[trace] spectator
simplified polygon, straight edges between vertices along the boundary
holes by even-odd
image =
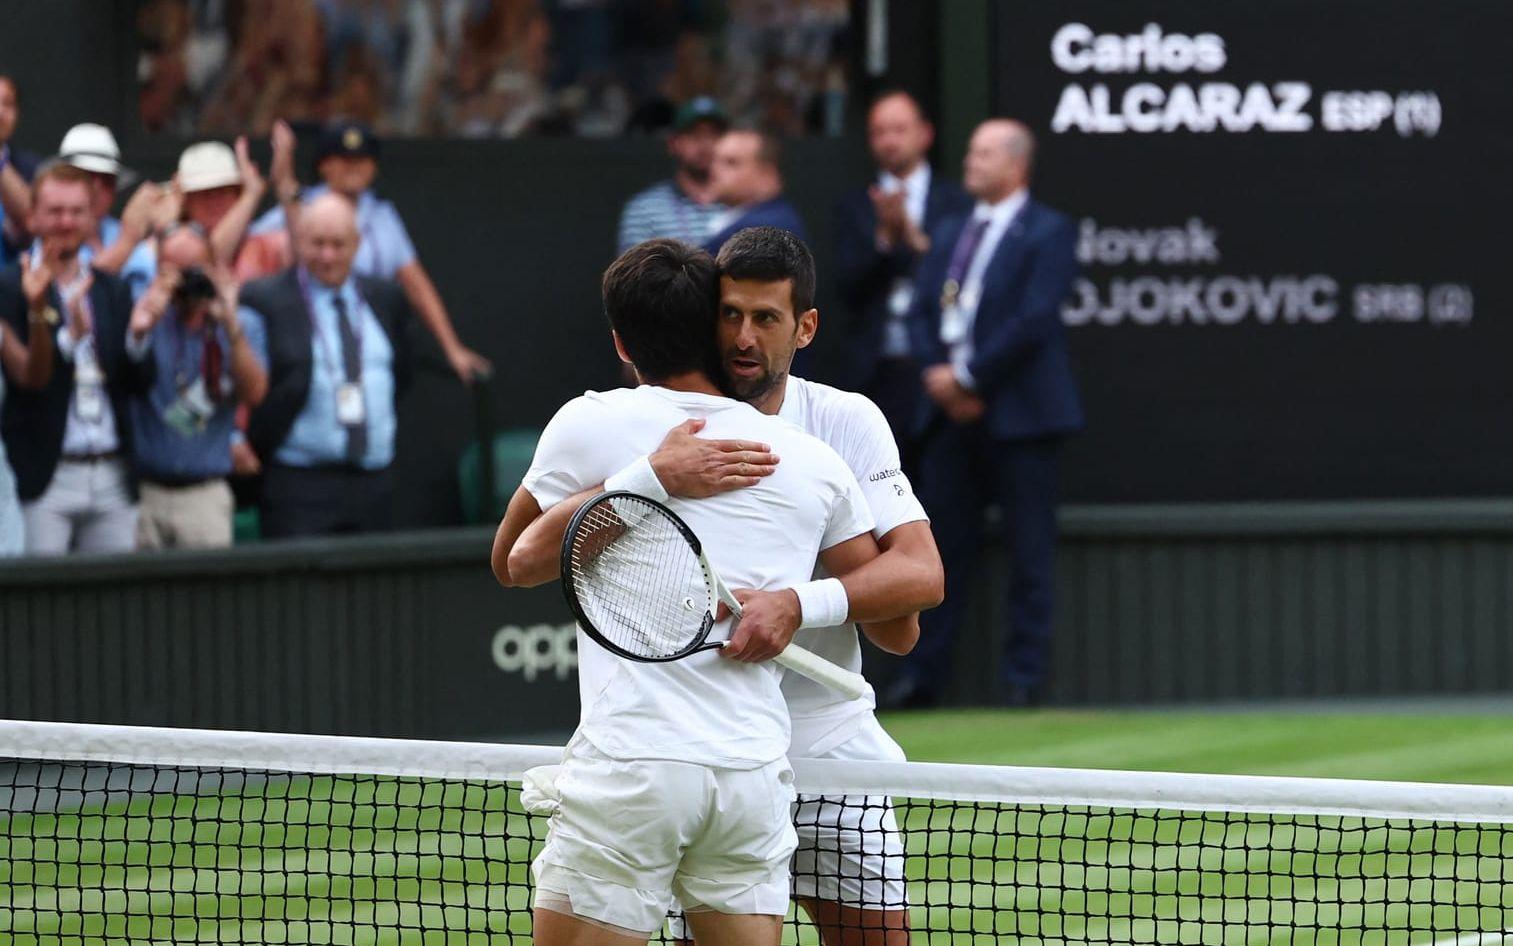
[[[236,281],[223,265],[208,274],[212,258],[210,238],[194,223],[172,228],[160,238],[157,277],[134,307],[128,329],[132,346],[146,349],[156,368],[152,387],[132,401],[136,465],[141,484],[141,502],[137,536],[139,548],[224,547],[232,543],[233,498],[227,479],[231,472],[231,447],[238,402],[256,407],[267,390],[267,375],[238,321]]]
[[[354,273],[360,230],[351,202],[329,192],[303,206],[297,230],[300,266],[243,287],[241,322],[268,373],[268,393],[252,417],[247,436],[265,465],[261,506],[263,535],[277,537],[382,530],[391,524],[393,491],[390,473],[396,426],[396,395],[406,378],[408,362],[404,334],[409,312],[403,293],[394,283]]]
[[[837,269],[841,297],[851,317],[839,386],[867,394],[883,411],[901,447],[906,467],[913,467],[912,428],[921,395],[919,369],[910,356],[907,315],[913,293],[913,276],[921,255],[930,248],[929,233],[944,217],[968,211],[972,202],[955,183],[934,174],[927,158],[935,132],[915,99],[904,91],[885,93],[874,102],[868,117],[868,137],[871,153],[879,169],[876,181],[844,196],[836,210]]]
[[[142,242],[153,221],[148,213],[161,207],[165,194],[156,184],[143,185],[141,197],[133,196],[143,213],[126,215],[131,226],[123,226],[123,220],[110,215],[122,177],[127,176],[115,138],[107,127],[86,123],[73,126],[66,134],[59,148],[59,160],[87,173],[91,191],[92,229],[79,251],[81,265],[118,275],[126,282],[134,299],[141,294],[154,277],[156,266],[151,247]]]
[[[30,181],[36,170],[37,161],[32,154],[14,149],[11,143],[20,117],[19,94],[14,79],[0,73],[0,267],[10,262],[25,243],[25,224],[30,212]]]
[[[702,244],[712,254],[716,254],[727,238],[740,230],[756,226],[773,226],[792,232],[801,239],[807,239],[802,222],[796,210],[783,195],[783,183],[780,167],[780,146],[776,138],[766,133],[749,130],[728,131],[716,145],[712,169],[712,190],[714,198],[732,208],[711,222],[711,233]]]
[[[714,199],[711,186],[711,167],[716,145],[728,127],[726,116],[714,99],[702,96],[684,104],[677,112],[672,135],[668,138],[668,151],[676,163],[674,176],[634,195],[625,205],[619,222],[618,249],[622,253],[635,244],[658,237],[671,238],[698,245],[709,235],[711,222],[726,209]]]
[[[127,287],[113,275],[84,265],[81,249],[96,221],[91,206],[93,184],[88,173],[58,162],[39,171],[33,189],[29,230],[38,238],[32,261],[43,267],[24,274],[14,265],[0,277],[0,315],[10,331],[23,332],[29,312],[65,327],[58,333],[50,378],[41,389],[9,391],[0,420],[0,431],[15,473],[26,524],[27,551],[38,554],[128,551],[135,545],[136,518],[135,489],[124,452],[131,445],[129,396],[146,390],[152,380],[152,361],[128,351],[125,332],[132,305]]]
[[[182,195],[182,218],[200,227],[210,238],[212,255],[218,260],[234,260],[234,273],[240,282],[277,272],[292,264],[293,257],[286,231],[276,230],[254,237],[247,236],[252,220],[269,185],[249,156],[246,138],[239,137],[232,148],[220,142],[201,142],[186,149],[181,155],[175,182]],[[271,136],[273,156],[269,175],[276,181],[290,183],[279,188],[278,196],[286,208],[292,206],[298,194],[293,181],[294,134],[286,122],[276,122]]]
[[[324,184],[309,188],[304,196],[307,202],[329,192],[342,196],[355,206],[360,238],[353,267],[357,274],[385,281],[397,280],[410,304],[440,344],[450,366],[464,382],[491,370],[488,361],[461,343],[440,296],[418,256],[395,205],[378,197],[371,188],[378,172],[379,142],[368,128],[354,123],[342,122],[326,126],[317,145],[316,169]],[[281,207],[266,214],[253,227],[254,234],[286,228],[287,214]]]
[[[918,493],[930,515],[941,550],[949,593],[943,605],[923,615],[920,640],[889,698],[897,705],[927,705],[937,699],[948,677],[952,640],[966,610],[984,509],[991,501],[1000,505],[1006,527],[1012,579],[1007,588],[1011,637],[1002,667],[1008,703],[1022,705],[1035,701],[1044,682],[1053,617],[1053,555],[1056,538],[1057,464],[1061,439],[1082,427],[1083,415],[1071,370],[1061,308],[1077,274],[1075,226],[1066,216],[1032,200],[1028,190],[1035,141],[1028,128],[1017,122],[1000,119],[982,123],[973,134],[964,164],[965,188],[978,200],[973,212],[943,221],[920,268],[910,318],[911,340],[927,397],[915,427],[922,436]]]
[[[49,307],[45,291],[52,277],[49,265],[42,259],[23,258],[18,277],[27,310],[28,325],[27,342],[23,345],[18,334],[6,320],[0,319],[0,418],[3,418],[7,375],[19,386],[34,390],[46,385],[53,372],[55,319],[56,310]],[[4,443],[0,438],[0,557],[15,557],[25,552],[25,526],[14,474],[7,459]],[[0,274],[0,283],[7,279],[6,274]]]

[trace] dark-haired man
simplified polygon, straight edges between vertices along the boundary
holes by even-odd
[[[789,810],[794,794],[786,757],[790,733],[771,643],[751,634],[743,616],[725,649],[659,665],[625,662],[580,636],[581,722],[548,798],[555,811],[548,841],[533,866],[536,883],[535,938],[539,944],[642,944],[661,926],[676,894],[695,933],[705,942],[776,945],[789,899],[789,863],[796,841]],[[500,530],[494,566],[506,584],[535,584],[556,576],[555,557],[539,551],[560,545],[563,519],[603,486],[635,489],[652,472],[645,459],[669,428],[698,417],[709,434],[770,444],[784,460],[749,488],[697,500],[662,497],[689,523],[724,580],[739,589],[788,589],[818,614],[848,609],[839,581],[809,581],[816,557],[833,573],[845,574],[877,556],[871,518],[855,478],[836,454],[817,440],[722,394],[708,373],[711,349],[710,313],[720,290],[714,263],[706,253],[676,241],[653,239],[622,254],[604,275],[603,295],[617,351],[645,383],[636,388],[586,394],[566,404],[544,430],[535,458]],[[509,531],[534,519],[517,540]],[[499,542],[512,547],[500,562]]]
[[[939,603],[943,593],[942,569],[926,517],[899,466],[898,449],[878,408],[862,396],[790,376],[794,353],[813,339],[817,326],[814,260],[804,243],[778,228],[753,228],[734,235],[718,257],[721,287],[716,339],[727,392],[814,435],[836,451],[861,483],[882,555],[840,579],[852,620],[885,621],[864,628],[875,644],[891,652],[906,653],[915,643],[916,613]],[[799,840],[793,889],[829,945],[894,946],[907,943],[907,904],[902,874],[903,845],[887,799],[801,797],[795,819]],[[793,728],[790,753],[795,756],[897,761],[903,753],[877,722],[871,692],[852,701],[790,673],[782,682]],[[746,486],[744,477],[766,455],[748,452],[736,467],[736,444],[703,439],[687,426],[672,431],[656,451],[615,475],[651,495],[702,496]],[[852,670],[861,670],[861,653],[856,629],[845,620],[819,621],[793,591],[747,594],[744,614],[782,647],[804,626],[799,643]],[[515,558],[551,558],[555,546],[546,541],[529,553],[523,541]],[[560,545],[560,526],[552,535]]]
[[[683,104],[677,111],[672,134],[668,137],[667,150],[676,163],[675,175],[634,195],[623,207],[618,228],[618,251],[623,252],[638,243],[652,238],[671,238],[698,245],[708,236],[711,221],[726,209],[714,197],[711,170],[716,146],[729,124],[727,116],[714,99],[702,96]]]
[[[882,409],[897,439],[906,446],[906,458],[911,460],[912,428],[921,395],[919,368],[912,359],[906,318],[913,294],[913,278],[919,259],[930,246],[929,233],[943,218],[969,210],[972,202],[956,183],[933,173],[927,158],[935,133],[917,101],[905,91],[891,91],[876,98],[869,113],[867,127],[870,150],[879,170],[875,181],[848,194],[836,205],[836,280],[849,317],[839,384],[867,395]]]
[[[732,130],[723,136],[715,147],[711,187],[715,198],[731,209],[711,222],[711,232],[702,244],[712,254],[716,254],[727,239],[742,229],[759,226],[779,227],[805,239],[804,225],[796,209],[783,195],[783,180],[780,166],[781,146],[777,138],[767,133],[751,130]]]

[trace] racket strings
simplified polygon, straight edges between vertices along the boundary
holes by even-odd
[[[676,525],[656,507],[631,497],[622,496],[597,502],[580,520],[570,542],[571,581],[576,597],[593,627],[614,646],[641,657],[671,657],[697,642],[712,604],[709,584],[696,552]]]

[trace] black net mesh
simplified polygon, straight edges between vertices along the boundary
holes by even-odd
[[[1291,815],[1095,809],[858,796],[808,797],[795,812],[802,843],[794,865],[797,892],[866,906],[826,932],[826,943],[1393,944],[1491,945],[1513,924],[1513,843],[1505,825]],[[0,942],[23,944],[145,943],[288,944],[494,944],[531,942],[529,862],[546,835],[547,820],[524,812],[514,784],[382,776],[306,775],[251,770],[2,761],[0,765]],[[785,926],[785,943],[820,943],[816,927],[796,916]]]

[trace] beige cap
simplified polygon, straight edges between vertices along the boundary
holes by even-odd
[[[189,193],[242,184],[241,172],[232,148],[221,142],[207,141],[194,144],[184,150],[178,162],[177,181],[182,192]]]
[[[113,135],[107,127],[91,123],[72,126],[65,135],[59,148],[59,157],[63,162],[87,171],[109,175],[121,175],[124,169],[120,161],[120,150]]]

